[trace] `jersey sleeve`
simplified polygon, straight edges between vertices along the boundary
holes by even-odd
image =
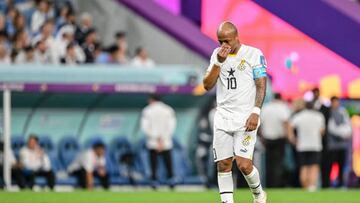
[[[212,68],[216,61],[216,58],[214,57],[217,57],[218,48],[214,50],[212,54],[210,59],[210,63],[206,71],[206,72],[210,72]]]
[[[262,77],[266,77],[267,75],[266,71],[267,65],[266,60],[263,54],[259,49],[257,55],[256,53],[255,62],[254,60],[252,68],[253,72],[253,78],[254,80]]]

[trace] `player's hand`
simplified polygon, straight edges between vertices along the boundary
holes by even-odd
[[[255,113],[252,113],[247,120],[245,125],[246,131],[251,131],[256,130],[256,129],[258,125],[259,119],[259,115]]]
[[[220,48],[217,55],[217,58],[220,63],[223,63],[226,59],[228,55],[231,51],[231,47],[229,45],[223,44]]]

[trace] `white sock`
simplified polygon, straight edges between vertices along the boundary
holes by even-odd
[[[233,192],[234,188],[233,183],[232,172],[219,172],[218,175],[218,184],[219,188],[220,196],[222,203],[234,203],[233,196]]]
[[[252,171],[249,175],[245,175],[243,174],[248,184],[250,189],[253,194],[254,197],[257,198],[262,197],[264,195],[262,187],[260,181],[259,173],[256,167],[254,165]]]

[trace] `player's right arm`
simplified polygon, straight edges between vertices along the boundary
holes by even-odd
[[[213,54],[211,58],[210,65],[207,72],[204,77],[203,82],[204,88],[208,91],[212,89],[215,85],[219,76],[220,72],[221,65],[226,59],[231,50],[231,47],[225,44],[223,44],[218,50],[217,54],[216,51]]]

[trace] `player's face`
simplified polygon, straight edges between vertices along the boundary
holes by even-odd
[[[221,46],[226,45],[231,47],[231,52],[233,52],[236,48],[238,45],[239,41],[238,40],[238,36],[234,33],[228,32],[224,32],[222,33],[218,33],[218,41]]]

